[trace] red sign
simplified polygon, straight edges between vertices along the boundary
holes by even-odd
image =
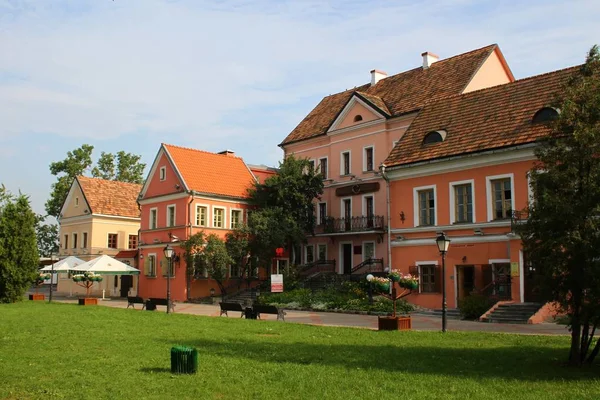
[[[281,274],[272,274],[271,277],[271,292],[274,293],[279,292],[283,292],[283,275]]]
[[[276,248],[275,251],[276,255],[279,257],[283,256],[284,252],[284,248]]]

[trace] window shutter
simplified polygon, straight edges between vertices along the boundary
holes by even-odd
[[[147,276],[149,276],[150,272],[149,270],[150,266],[150,262],[149,257],[144,260],[144,274]]]
[[[485,264],[481,266],[482,274],[482,281],[483,287],[485,287],[492,283],[493,278],[492,269],[492,265],[490,264]]]
[[[435,279],[434,284],[435,292],[440,293],[442,292],[442,270],[441,266],[437,265],[435,267],[434,281]]]
[[[165,259],[161,259],[160,264],[160,266],[163,278],[164,277],[166,277],[168,273],[167,268],[168,270],[168,264]]]
[[[415,265],[413,266],[409,266],[409,273],[414,276],[419,276],[419,267]]]

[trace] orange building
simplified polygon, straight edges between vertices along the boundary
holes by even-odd
[[[419,292],[408,296],[409,301],[428,308],[441,308],[441,259],[435,241],[437,234],[443,231],[452,240],[446,259],[446,286],[448,307],[456,307],[461,299],[474,292],[516,302],[533,302],[537,300],[533,285],[534,268],[527,266],[520,239],[514,232],[514,227],[522,218],[529,202],[534,200],[536,192],[529,187],[528,174],[535,161],[534,150],[536,140],[550,132],[547,123],[560,112],[549,106],[564,84],[578,69],[574,67],[431,102],[423,107],[385,162],[385,173],[390,181],[391,199],[391,235],[392,267],[407,273],[419,274],[420,284]]]
[[[251,168],[246,165],[242,159],[229,150],[217,154],[204,151],[162,144],[155,159],[138,199],[141,211],[140,250],[140,259],[143,264],[143,270],[140,276],[139,296],[166,298],[166,283],[167,262],[164,258],[163,249],[170,243],[176,253],[173,259],[173,275],[171,279],[171,299],[181,301],[221,294],[218,285],[204,273],[196,272],[189,282],[186,276],[186,267],[180,243],[201,230],[208,234],[214,233],[223,238],[227,232],[247,221],[247,190],[258,180]],[[263,180],[275,172],[271,169],[263,166],[253,168]],[[232,268],[225,286],[240,281],[240,272]]]

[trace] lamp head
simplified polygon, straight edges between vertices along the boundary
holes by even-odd
[[[371,274],[369,274],[366,276],[366,280],[369,282],[371,282],[374,278],[375,277]]]
[[[448,250],[451,240],[446,236],[444,232],[441,232],[437,238],[436,239],[436,243],[438,247],[438,249],[441,254],[445,254]]]
[[[168,259],[170,260],[173,255],[173,249],[168,243],[164,250],[164,256]]]

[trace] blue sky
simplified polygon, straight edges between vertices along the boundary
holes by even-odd
[[[283,153],[277,146],[323,96],[368,82],[370,69],[377,68],[393,74],[421,65],[421,52],[431,51],[443,58],[497,42],[517,79],[581,63],[590,46],[600,42],[600,28],[595,17],[600,14],[599,1],[491,1],[469,0],[387,1],[342,1],[294,0],[290,1],[116,0],[0,0],[0,179],[11,191],[29,194],[35,211],[42,213],[53,179],[47,165],[84,143],[95,145],[95,158],[103,151],[112,152],[122,150],[142,155],[144,163],[151,164],[161,142],[214,151],[232,149],[249,163],[276,165]]]

